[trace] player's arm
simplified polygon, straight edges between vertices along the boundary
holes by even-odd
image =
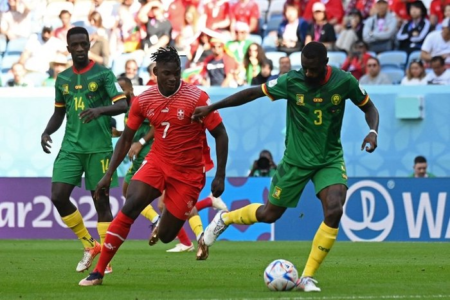
[[[52,134],[58,130],[62,124],[65,116],[66,111],[65,107],[63,107],[55,106],[55,108],[54,112],[49,121],[44,131],[41,136],[41,144],[42,148],[45,153],[51,153],[49,148],[51,148],[50,144],[48,143],[52,143],[52,140],[50,136]]]
[[[361,150],[367,149],[365,150],[370,153],[374,151],[377,146],[377,138],[379,122],[379,117],[378,110],[370,99],[368,99],[367,103],[359,108],[365,113],[365,118],[368,125],[370,129],[369,134],[365,138],[362,144]],[[367,143],[370,146],[365,147]]]
[[[263,91],[260,85],[255,87],[252,87],[238,92],[220,101],[208,106],[197,107],[192,115],[192,119],[197,121],[201,119],[216,110],[229,107],[239,106],[255,100],[256,99],[266,96]]]
[[[145,145],[151,140],[155,137],[154,136],[155,130],[153,126],[151,126],[150,129],[145,136],[141,138],[138,142],[134,142],[131,146],[131,147],[128,153],[128,158],[132,161],[134,160],[135,156],[137,156],[139,154],[143,147]]]
[[[224,125],[221,121],[221,123],[211,130],[209,130],[210,134],[214,137],[216,146],[216,150],[217,166],[215,177],[212,183],[211,190],[214,197],[219,197],[223,193],[224,189],[225,172],[228,153],[228,136]]]
[[[80,118],[83,119],[83,123],[88,123],[102,115],[113,116],[115,116],[126,112],[128,108],[128,107],[125,96],[124,96],[123,100],[122,98],[114,102],[113,105],[96,107],[97,108],[90,108],[81,112],[79,115]]]

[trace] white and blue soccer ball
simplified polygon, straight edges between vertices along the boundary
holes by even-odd
[[[297,281],[298,277],[298,272],[295,266],[289,261],[282,259],[277,259],[268,265],[264,272],[264,279],[265,283],[270,290],[275,291],[289,291],[293,289]]]

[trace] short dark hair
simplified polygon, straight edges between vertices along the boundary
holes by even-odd
[[[72,35],[80,34],[84,34],[86,35],[88,40],[89,40],[89,35],[87,29],[83,27],[74,27],[70,29],[69,30],[67,34],[66,41],[67,39],[67,44],[69,44],[69,40]]]
[[[127,77],[125,76],[121,76],[117,78],[118,83],[119,81],[123,81],[128,85],[132,86],[132,81]]]
[[[367,61],[370,60],[375,60],[379,66],[380,64],[380,62],[378,58],[373,56],[372,56],[370,57],[369,57]]]
[[[327,59],[327,50],[325,46],[322,43],[313,41],[309,43],[303,48],[301,53],[307,58],[310,59],[318,58],[320,60],[318,61],[323,61]]]
[[[439,62],[442,67],[445,63],[445,61],[443,57],[441,56],[435,56],[431,58],[431,63],[435,62]]]
[[[161,63],[175,62],[177,65],[181,67],[181,63],[179,55],[175,48],[168,46],[170,47],[163,48],[165,47],[160,47],[157,51],[151,54],[151,58],[156,64]]]
[[[273,70],[273,64],[272,60],[268,59],[266,59],[262,61],[261,66],[262,67],[269,66],[270,70]]]
[[[71,17],[71,13],[67,10],[61,10],[60,15],[59,13],[59,17],[60,19],[62,15],[65,14],[69,14]]]
[[[415,156],[414,163],[414,164],[421,163],[426,163],[427,161],[425,157],[423,156],[417,156],[416,158]]]
[[[155,64],[157,63],[153,62],[149,64],[147,68],[148,73],[151,74],[153,73],[153,68],[157,65]]]

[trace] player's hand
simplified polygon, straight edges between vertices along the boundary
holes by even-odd
[[[50,154],[48,153],[52,153],[51,152],[49,148],[51,148],[50,142],[51,144],[52,142],[51,136],[46,133],[43,133],[41,136],[41,145],[44,152]]]
[[[216,176],[213,180],[211,186],[211,190],[212,194],[214,197],[218,197],[221,196],[224,190],[224,179],[225,178]]]
[[[201,123],[203,122],[203,118],[207,116],[210,112],[211,114],[211,107],[209,106],[203,106],[201,107],[196,107],[194,112],[191,118],[193,121]]]
[[[137,155],[138,155],[142,148],[143,147],[141,143],[140,142],[136,142],[132,144],[128,153],[128,157],[132,162]]]
[[[97,118],[101,115],[101,112],[99,108],[90,108],[88,109],[83,111],[79,114],[79,118],[82,119],[83,123],[88,123]]]
[[[94,200],[96,200],[100,199],[101,196],[106,195],[104,196],[109,196],[109,190],[112,179],[112,176],[105,174],[102,178],[98,183],[96,187],[96,189],[94,193]]]
[[[365,138],[363,141],[361,148],[361,151],[365,150],[364,149],[364,147],[367,152],[372,153],[377,147],[377,136],[374,132],[370,132]],[[367,146],[365,145],[370,144]]]

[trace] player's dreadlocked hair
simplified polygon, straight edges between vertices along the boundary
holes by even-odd
[[[318,42],[310,42],[303,48],[301,53],[307,58],[310,59],[318,58],[320,62],[326,60],[327,56],[327,50],[325,46],[322,43]]]
[[[151,54],[151,59],[158,64],[159,63],[175,62],[178,66],[181,66],[181,62],[179,56],[179,55],[175,48],[169,46],[165,48],[161,47],[155,52]]]
[[[69,44],[70,35],[71,36],[77,34],[84,34],[86,35],[88,40],[89,40],[89,35],[87,30],[83,27],[74,27],[68,30],[66,38],[68,46]]]

